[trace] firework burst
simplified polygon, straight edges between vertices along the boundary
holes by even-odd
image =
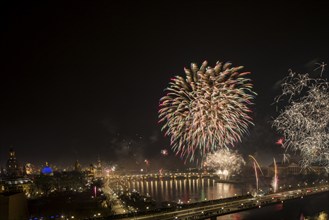
[[[186,77],[177,76],[172,79],[167,89],[168,93],[160,99],[159,122],[164,123],[162,130],[165,130],[165,135],[170,136],[173,150],[182,157],[189,158],[191,162],[196,156],[196,150],[202,159],[208,152],[212,152],[220,148],[228,148],[241,140],[242,135],[246,133],[249,125],[253,123],[249,114],[251,111],[248,106],[252,103],[255,94],[252,90],[251,80],[244,77],[250,72],[238,72],[244,67],[231,67],[231,63],[227,63],[223,64],[218,62],[214,68],[208,66],[206,61],[199,67],[192,62],[191,69],[184,69]]]
[[[242,166],[246,164],[242,156],[235,151],[230,150],[226,149],[219,149],[219,150],[213,153],[208,154],[205,161],[206,166],[215,169],[217,174],[221,175],[225,175],[227,177],[231,176],[229,175],[240,173],[241,171]]]
[[[308,74],[296,74],[291,71],[284,81],[282,88],[283,93],[279,97],[275,99],[277,103],[284,100],[287,100],[287,105],[281,112],[278,117],[274,120],[273,125],[284,137],[284,141],[281,146],[287,151],[299,152],[302,159],[300,162],[303,168],[307,168],[314,163],[322,165],[326,168],[327,172],[329,172],[329,93],[329,85],[327,81],[321,78],[317,79],[310,78]]]

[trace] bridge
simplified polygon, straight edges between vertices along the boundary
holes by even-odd
[[[174,173],[170,172],[166,172],[161,174],[159,173],[151,173],[139,174],[123,175],[111,176],[110,178],[114,179],[127,180],[146,180],[165,179],[190,179],[209,178],[219,178],[218,174],[210,173],[188,172],[176,172]],[[221,181],[234,182],[236,181],[234,181],[226,180],[222,179]]]
[[[183,220],[196,219],[208,219],[215,220],[217,216],[253,209],[261,208],[265,206],[282,203],[289,200],[298,199],[321,193],[329,193],[329,184],[323,185],[308,187],[265,195],[261,195],[254,197],[250,195],[248,196],[241,196],[232,200],[228,199],[214,200],[178,206],[174,209],[160,210],[152,210],[141,213],[134,213],[118,215],[109,217],[108,219],[121,219],[152,220],[156,220],[160,219],[167,220],[179,219]]]

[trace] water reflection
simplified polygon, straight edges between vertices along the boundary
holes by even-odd
[[[240,195],[243,191],[240,185],[233,184],[227,183],[220,183],[215,181],[217,180],[210,178],[198,178],[196,179],[166,179],[144,180],[132,180],[127,182],[128,187],[132,190],[134,189],[145,195],[148,194],[158,202],[165,201],[172,201],[176,202],[180,200],[185,203],[189,202],[193,202],[212,199],[216,199],[228,197],[236,195]]]
[[[185,203],[224,198],[227,197],[244,194],[252,189],[251,185],[232,184],[216,182],[216,180],[211,178],[202,178],[186,179],[165,179],[143,180],[127,180],[126,185],[132,190],[134,189],[145,195],[149,195],[156,200],[159,204],[163,201],[171,201],[178,202],[179,200]],[[305,219],[314,220],[321,220],[328,219],[329,210],[328,209],[329,193],[326,193],[299,200],[288,201],[283,204],[279,204],[261,208],[217,217],[217,220],[235,220],[239,219],[248,220],[257,220],[264,219],[271,220],[304,219],[300,216],[305,216]]]

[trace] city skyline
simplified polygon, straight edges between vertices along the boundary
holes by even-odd
[[[206,59],[211,67],[218,61],[231,61],[234,65],[243,66],[245,71],[250,71],[256,94],[252,115],[255,125],[249,127],[250,135],[244,135],[241,142],[234,148],[246,156],[253,153],[261,163],[270,164],[274,155],[280,161],[281,148],[274,143],[281,137],[271,126],[270,121],[278,114],[272,104],[279,93],[280,80],[288,74],[288,69],[301,73],[313,74],[317,62],[328,62],[328,16],[326,12],[326,2],[273,4],[269,6],[244,3],[221,3],[209,1],[195,1],[187,3],[183,2],[179,3],[168,2],[157,5],[144,2],[127,4],[110,2],[104,3],[90,3],[82,2],[78,4],[46,3],[39,4],[27,3],[7,5],[2,9],[1,18],[2,75],[1,84],[0,164],[4,166],[10,146],[14,148],[20,161],[25,162],[35,161],[40,164],[48,161],[54,164],[70,164],[76,160],[88,165],[100,155],[103,161],[143,163],[146,158],[153,164],[160,162],[168,165],[184,166],[184,161],[173,155],[168,137],[164,137],[158,122],[158,104],[170,79],[177,75],[184,76],[184,68],[194,62],[200,65]],[[165,148],[170,154],[166,157],[160,153]],[[323,77],[328,79],[328,71],[325,71]]]

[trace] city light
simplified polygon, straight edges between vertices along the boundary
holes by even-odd
[[[1,5],[1,46],[0,171],[0,220],[15,219],[43,220],[108,219],[164,220],[173,219],[312,219],[323,220],[328,218],[327,201],[329,190],[329,56],[328,51],[329,1],[306,1],[264,4],[196,0],[192,1],[167,1],[161,4],[132,1],[81,1],[73,4],[59,1],[36,3],[9,2]]]

